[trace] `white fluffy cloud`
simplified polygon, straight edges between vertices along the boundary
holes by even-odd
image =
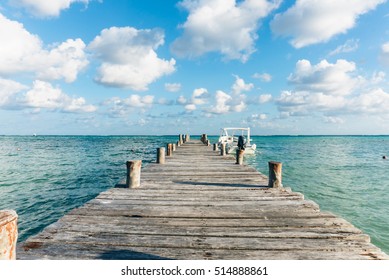
[[[143,91],[148,89],[148,85],[164,75],[168,75],[175,71],[175,59],[166,60],[159,58],[155,51],[160,46],[164,44],[164,33],[159,29],[154,29],[140,30],[130,27],[112,27],[102,31],[100,35],[95,38],[88,47],[102,63],[99,69],[99,74],[96,81],[104,85],[115,87],[128,88],[139,91]]]
[[[72,82],[76,80],[77,75],[89,64],[84,51],[86,46],[81,39],[69,39],[64,42],[48,48],[44,47],[42,42],[39,37],[28,32],[21,23],[9,20],[0,13],[0,37],[1,41],[0,48],[0,74],[6,75],[10,75],[18,73],[31,73],[35,78],[48,80],[63,79],[67,82]]]
[[[389,115],[388,109],[389,103],[389,94],[377,85],[385,81],[385,73],[382,72],[374,73],[370,79],[354,75],[357,71],[355,63],[350,62],[343,60],[338,60],[334,65],[324,60],[316,65],[312,65],[309,61],[305,60],[297,61],[295,72],[289,76],[290,83],[296,87],[291,91],[283,91],[280,96],[276,101],[279,110],[283,116],[293,116],[319,114],[325,114],[325,122],[337,123],[341,123],[340,115],[355,114],[366,114]]]
[[[177,55],[181,57],[195,57],[200,56],[208,52],[221,52],[228,59],[238,59],[243,62],[247,61],[249,57],[255,50],[254,42],[257,38],[258,21],[262,18],[266,17],[270,12],[279,6],[280,0],[269,1],[267,0],[245,0],[237,2],[236,0],[184,0],[178,4],[190,13],[184,25],[179,26],[184,30],[184,34],[172,43],[172,51]]]
[[[184,105],[185,110],[188,111],[195,111],[199,105],[203,105],[207,103],[209,95],[207,89],[203,88],[198,88],[193,91],[191,98],[189,100],[182,95],[177,99],[177,103],[181,105]]]
[[[353,28],[359,16],[364,14],[376,8],[377,5],[386,2],[386,0],[356,0],[352,1],[346,0],[328,0],[324,1],[314,0],[297,0],[295,4],[285,12],[281,14],[277,14],[271,23],[272,31],[277,35],[288,37],[292,37],[290,42],[295,48],[299,48],[313,44],[329,41],[334,35],[346,33],[349,29]]]
[[[93,112],[97,110],[96,106],[91,105],[87,105],[85,99],[81,97],[77,98],[73,98],[62,92],[61,88],[54,87],[49,83],[42,81],[36,80],[34,83],[32,88],[28,91],[26,93],[22,101],[24,106],[33,108],[55,110],[59,110],[65,112],[81,113],[82,112]]]
[[[32,87],[30,88],[15,81],[2,79],[0,77],[0,108],[12,108],[21,109],[32,108],[37,110],[44,109],[74,113],[86,113],[93,112],[97,110],[95,106],[86,104],[86,100],[81,97],[77,98],[75,97],[71,97],[63,92],[60,88],[56,87],[47,82],[38,80],[34,81]]]
[[[19,83],[18,82],[6,79],[0,78],[0,107],[12,106],[14,101],[15,96],[22,91],[28,88],[28,87]]]
[[[221,90],[218,90],[215,95],[215,103],[209,108],[205,111],[209,114],[225,114],[235,112],[242,112],[248,107],[246,102],[247,96],[242,92],[251,91],[255,86],[251,83],[247,84],[241,77],[235,76],[235,81],[231,88],[231,93],[229,94]]]
[[[8,0],[12,5],[23,8],[30,13],[35,16],[42,17],[47,17],[58,16],[62,10],[69,9],[70,5],[76,2],[80,2],[86,4],[90,3],[90,0]]]
[[[254,84],[251,83],[247,84],[246,84],[244,80],[238,76],[235,76],[235,82],[232,87],[232,92],[235,94],[241,94],[241,93],[246,91],[250,91],[254,88]]]
[[[325,60],[323,60],[316,65],[311,65],[310,61],[303,59],[305,60],[299,60],[296,64],[295,72],[288,77],[289,82],[294,85],[297,91],[302,91],[317,92],[334,95],[349,95],[355,87],[361,83],[362,78],[352,76],[352,73],[356,71],[356,66],[354,62],[350,62],[346,60],[338,60],[333,64]]]
[[[210,113],[219,114],[224,114],[230,112],[231,108],[232,107],[228,104],[232,99],[232,97],[226,93],[220,90],[219,89],[216,93],[215,98],[215,102],[216,104],[211,108],[209,110]]]

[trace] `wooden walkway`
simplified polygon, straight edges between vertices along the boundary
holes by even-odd
[[[231,156],[223,157],[198,141],[191,140],[177,149],[172,156],[166,158],[166,164],[162,165],[153,163],[142,169],[142,183],[139,189],[128,189],[118,186],[102,193],[81,207],[73,210],[57,222],[49,226],[39,234],[18,245],[17,259],[195,259],[389,259],[381,250],[370,243],[370,238],[345,220],[330,213],[320,212],[317,204],[304,199],[302,194],[293,192],[288,188],[272,189],[267,188],[267,177],[250,167],[237,165]]]

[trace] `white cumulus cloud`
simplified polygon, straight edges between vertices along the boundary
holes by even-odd
[[[64,93],[62,91],[60,88],[56,87],[47,82],[36,80],[33,84],[32,88],[26,92],[21,102],[22,106],[33,108],[55,110],[59,110],[65,112],[79,113],[86,112],[93,112],[97,110],[96,106],[86,104],[86,100],[82,97],[76,98],[71,97]]]
[[[0,13],[0,74],[9,75],[20,73],[31,73],[35,78],[49,80],[63,79],[67,82],[72,82],[76,80],[78,74],[89,64],[85,52],[85,43],[80,39],[69,39],[63,43],[55,44],[49,47],[45,47],[39,37],[28,32],[20,22],[9,20]]]
[[[12,106],[14,102],[15,96],[22,91],[28,88],[28,87],[15,81],[6,79],[0,78],[0,107]]]
[[[232,92],[235,94],[241,94],[241,93],[246,91],[250,91],[254,88],[254,84],[250,83],[247,84],[243,79],[238,76],[235,76],[235,82],[232,87]]]
[[[309,61],[305,60],[297,61],[295,72],[289,76],[289,82],[296,87],[292,90],[285,90],[281,94],[275,101],[282,116],[320,115],[324,115],[323,120],[328,123],[335,123],[339,124],[343,122],[341,116],[353,114],[363,114],[368,115],[389,116],[389,93],[385,90],[378,86],[385,81],[385,72],[374,72],[371,78],[358,76],[354,75],[357,71],[355,63],[349,62],[345,60],[338,60],[336,63],[332,64],[324,60],[316,65],[312,65]]]
[[[343,34],[355,26],[358,17],[376,8],[380,4],[386,2],[386,0],[328,0],[324,1],[316,0],[297,0],[295,4],[282,14],[277,14],[271,23],[272,30],[276,35],[288,37],[292,38],[290,42],[295,48],[299,48],[314,44],[329,41],[334,35]]]
[[[139,91],[143,91],[148,89],[148,85],[163,76],[170,74],[175,71],[175,59],[166,60],[159,58],[156,52],[159,46],[164,45],[164,34],[162,30],[158,29],[152,29],[138,30],[131,27],[110,27],[112,28],[102,30],[100,35],[91,42],[88,47],[102,63],[98,70],[99,74],[95,81],[107,86],[127,88]]]
[[[255,41],[257,38],[257,31],[260,19],[265,17],[280,4],[280,0],[245,0],[241,1],[231,0],[183,0],[178,5],[189,12],[186,22],[180,26],[184,31],[183,35],[174,41],[172,45],[172,52],[181,57],[197,57],[209,52],[221,52],[226,59],[238,59],[243,62],[247,61],[249,57],[255,50]]]
[[[59,15],[61,11],[69,8],[71,4],[78,2],[88,4],[91,0],[9,0],[9,3],[14,6],[23,8],[31,14],[38,17],[54,17]]]
[[[356,66],[354,62],[350,62],[346,60],[338,60],[333,64],[325,60],[320,61],[317,65],[312,65],[310,61],[304,59],[298,61],[296,64],[295,72],[288,77],[288,81],[295,86],[297,91],[302,91],[319,92],[334,95],[349,95],[355,87],[361,83],[362,78],[352,74],[356,71]]]
[[[214,114],[224,114],[230,112],[231,107],[228,103],[232,100],[232,97],[226,93],[220,90],[218,90],[215,95],[215,105],[207,111]]]

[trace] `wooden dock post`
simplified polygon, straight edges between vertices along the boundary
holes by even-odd
[[[16,245],[18,236],[17,221],[18,216],[14,210],[2,210],[0,213],[0,260],[16,260]]]
[[[142,160],[135,160],[131,161],[127,161],[126,166],[127,164],[127,168],[126,187],[129,188],[136,188],[140,187],[140,180],[141,170]]]
[[[176,151],[176,143],[172,143],[172,150],[173,152]]]
[[[165,164],[165,148],[163,147],[159,147],[161,148],[157,148],[157,158],[156,162],[160,164]]]
[[[283,187],[282,182],[282,164],[283,163],[279,162],[270,161],[269,163],[268,161],[269,167],[269,180],[268,187],[271,188],[278,188]]]
[[[181,146],[181,142],[179,141],[178,140],[176,146],[179,147]]]
[[[184,142],[183,135],[181,134],[179,134],[179,146],[183,144]]]
[[[224,156],[226,155],[226,143],[222,143],[221,146],[221,155]]]
[[[190,139],[190,135],[188,134],[186,134],[185,139],[185,143],[189,141]]]
[[[206,144],[208,139],[207,136],[207,134],[202,134],[201,139],[202,143]]]
[[[242,149],[237,149],[236,152],[236,164],[243,165],[244,150]]]
[[[217,144],[215,142],[213,145],[213,151],[217,151]]]
[[[170,143],[167,144],[167,149],[166,156],[172,156],[173,152],[173,145]]]

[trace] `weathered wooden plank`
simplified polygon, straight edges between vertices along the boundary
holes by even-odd
[[[389,258],[376,247],[369,243],[369,237],[348,222],[330,213],[320,212],[317,204],[311,201],[305,200],[303,195],[284,188],[272,189],[267,188],[267,177],[248,166],[235,165],[235,159],[233,155],[220,156],[219,152],[203,145],[198,141],[190,141],[180,147],[161,165],[152,163],[142,169],[142,181],[139,189],[112,188],[79,208],[75,209],[40,233],[19,245],[19,257],[23,259],[276,259],[384,259]]]
[[[358,249],[347,251],[325,251],[305,250],[285,251],[279,250],[275,251],[271,250],[226,250],[218,249],[208,250],[198,249],[178,248],[140,247],[118,246],[113,245],[106,247],[94,244],[71,244],[67,243],[63,244],[41,243],[37,243],[33,244],[34,249],[27,251],[22,255],[23,259],[86,259],[125,260],[137,260],[141,259],[148,260],[179,259],[183,260],[198,259],[214,259],[218,260],[223,259],[229,260],[244,259],[259,259],[282,260],[288,259],[303,260],[309,259],[314,260],[372,260],[378,257],[385,259],[385,255],[365,249]]]
[[[330,250],[343,251],[347,251],[366,248],[371,248],[369,244],[363,240],[332,239],[330,238],[323,239],[314,237],[309,238],[276,238],[268,237],[256,238],[213,236],[192,236],[188,235],[184,236],[176,235],[155,235],[151,234],[143,235],[136,235],[112,233],[100,232],[93,233],[89,232],[72,232],[58,231],[55,235],[44,232],[40,235],[32,238],[24,245],[29,247],[29,242],[88,244],[97,244],[107,246],[113,246],[145,247],[178,248],[216,249],[235,250],[311,250],[326,251]]]

